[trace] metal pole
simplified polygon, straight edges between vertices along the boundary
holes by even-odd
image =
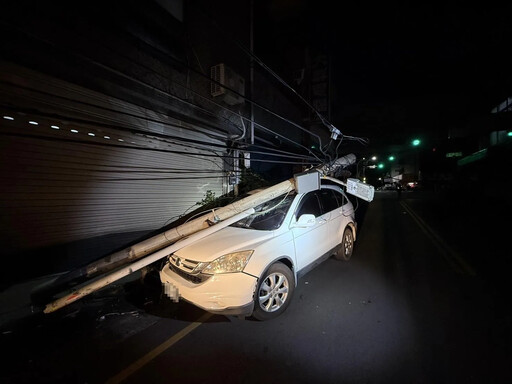
[[[50,313],[74,302],[83,297],[108,285],[158,260],[163,258],[176,251],[225,227],[254,213],[254,209],[252,208],[229,218],[211,227],[194,234],[187,238],[177,242],[170,246],[162,249],[143,259],[133,263],[114,272],[98,279],[78,289],[71,292],[47,305],[44,310],[44,313]]]
[[[56,281],[60,284],[72,281],[76,279],[91,278],[100,274],[110,271],[123,265],[148,256],[153,253],[185,237],[210,228],[210,224],[227,219],[238,213],[254,207],[262,203],[289,192],[295,189],[295,179],[291,178],[226,206],[214,210],[209,214],[204,215],[179,226],[170,229],[115,253],[109,255],[82,268],[68,272]],[[354,163],[355,159],[355,155],[349,154],[335,161],[328,165],[318,167],[317,170],[324,174],[332,173],[337,167],[344,167]]]
[[[238,213],[281,195],[295,189],[294,179],[293,178],[270,187],[226,206],[214,210],[210,213],[163,232],[148,239],[147,239],[92,263],[83,268],[70,272],[60,279],[65,281],[74,279],[80,277],[86,277],[90,278],[96,275],[109,271],[122,265],[136,260],[148,255],[185,237],[209,227],[209,223],[224,220]]]
[[[250,8],[250,51],[253,55],[254,45],[254,2],[255,1],[251,0]],[[250,61],[250,96],[252,101],[254,101],[254,60],[252,55]],[[251,144],[254,144],[254,103],[250,102],[251,118],[251,125],[250,132],[251,132],[250,136]]]

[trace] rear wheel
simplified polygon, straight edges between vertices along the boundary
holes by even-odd
[[[354,242],[354,238],[353,233],[350,227],[346,227],[343,234],[342,242],[338,245],[337,250],[334,255],[336,259],[341,260],[347,261],[351,258],[353,250]]]
[[[258,320],[268,320],[276,317],[283,313],[290,303],[294,290],[294,277],[292,272],[284,263],[277,262],[269,267],[265,273],[261,277],[258,284],[254,299],[255,303],[253,317]]]

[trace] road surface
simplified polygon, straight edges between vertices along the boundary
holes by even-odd
[[[345,262],[329,259],[300,280],[291,305],[281,317],[265,322],[209,314],[186,303],[173,303],[161,294],[158,280],[150,275],[144,285],[138,278],[112,285],[51,315],[38,314],[5,327],[1,335],[4,354],[0,379],[2,383],[287,383],[511,383],[511,318],[510,301],[504,291],[507,262],[506,252],[500,250],[507,230],[488,227],[480,221],[477,206],[467,209],[466,202],[443,200],[429,193],[403,191],[399,197],[392,191],[377,192],[372,203],[359,201],[357,214],[359,222],[358,236],[352,260]]]

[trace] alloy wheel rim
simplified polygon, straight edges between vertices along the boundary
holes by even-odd
[[[289,290],[289,282],[285,275],[278,273],[272,273],[265,278],[259,289],[258,294],[259,304],[262,309],[267,312],[273,312],[279,310],[284,304],[286,302]]]
[[[348,233],[345,237],[345,255],[349,255],[351,253],[352,243],[352,238]]]

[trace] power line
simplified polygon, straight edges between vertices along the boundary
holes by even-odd
[[[196,70],[185,63],[166,53],[155,47],[151,46],[151,48],[157,50],[162,54],[171,60],[192,71],[200,76],[205,78],[214,83],[224,88],[240,97],[264,111],[296,127],[305,132],[318,138],[319,142],[321,143],[320,137],[307,130],[296,123],[284,117],[257,103],[222,83],[215,80],[201,72]],[[210,99],[198,94],[190,88],[177,82],[173,82],[184,88],[200,96],[210,102],[229,112],[238,116],[250,122],[250,120],[240,114],[238,114],[230,109],[220,105],[214,102]],[[284,139],[302,147],[319,160],[315,154],[306,147],[283,136]],[[130,35],[142,44],[148,45],[146,41],[142,40],[137,36],[130,34]],[[157,72],[139,63],[135,64],[142,66],[149,70],[161,75]],[[265,128],[277,135],[277,133],[265,127]],[[121,57],[127,57],[125,56],[118,53]],[[259,124],[256,124],[260,127],[264,127]],[[128,58],[128,60],[133,61],[132,59]]]
[[[328,122],[326,118],[321,115],[317,110],[294,89],[278,75],[269,67],[257,56],[251,50],[247,49],[244,45],[227,33],[219,26],[215,20],[208,15],[206,13],[202,12],[219,31],[230,40],[234,42],[242,51],[254,60],[264,69],[283,85],[292,92],[303,102],[312,110],[313,110],[322,122],[322,123],[328,127],[330,131],[335,128],[332,124]],[[319,135],[317,135],[308,130],[293,122],[288,121],[298,128],[317,138],[319,143],[319,147],[323,155],[327,157],[331,157],[322,150],[322,141]]]
[[[161,94],[165,95],[194,107],[201,109],[204,112],[213,116],[211,111],[205,110],[194,104],[186,101],[176,96],[162,90],[154,86],[141,81],[125,74],[111,67],[98,62],[79,53],[71,52],[74,55],[87,61],[92,64],[112,72],[127,79],[135,81],[137,84],[145,86]],[[290,120],[258,104],[244,96],[239,94],[235,91],[197,71],[189,66],[155,47],[151,46],[153,49],[157,50],[162,54],[173,61],[191,70],[197,74],[208,79],[210,81],[220,85],[232,92],[242,97],[247,101],[255,105],[278,118],[289,123],[306,132],[311,134],[311,133]],[[259,124],[254,124],[259,127],[278,136],[291,143],[304,149],[313,156],[319,160],[321,160],[310,149],[284,136],[280,135],[276,132]],[[34,39],[38,40],[55,48],[60,49],[55,43],[41,38],[19,28],[11,26],[14,29],[29,36]],[[249,121],[248,119],[223,106],[222,108],[244,119]],[[148,45],[147,43],[136,36],[129,34],[143,44]],[[189,88],[181,84],[173,82],[191,91]],[[68,49],[66,53],[70,53]]]
[[[71,53],[74,55],[92,64],[100,67],[118,75],[136,82],[139,84],[173,98],[181,102],[184,102],[194,107],[200,108],[203,112],[208,113],[213,115],[210,111],[202,109],[196,105],[188,102],[169,93],[164,91],[159,88],[129,76],[113,68],[78,53]],[[240,95],[246,100],[278,118],[285,121],[306,132],[318,138],[319,142],[321,143],[320,137],[305,129],[299,125],[292,121],[256,103],[244,96]],[[319,157],[308,148],[260,124],[256,123],[257,127],[282,139],[290,142],[304,149],[319,161],[321,161]],[[207,77],[205,74],[199,73],[188,65],[175,58],[155,47],[151,46],[151,48],[155,49],[168,58],[203,77]],[[196,94],[214,104],[218,107],[222,108],[236,115],[242,119],[249,121],[246,117],[236,113],[229,109],[221,106],[211,100],[204,97],[193,90],[177,82],[170,81]],[[141,63],[137,63],[133,60],[117,52],[117,54],[144,68],[162,76],[160,73],[148,67]],[[57,46],[48,40],[42,39],[25,31],[21,30],[21,32],[26,34],[33,38],[55,47]],[[148,45],[147,43],[131,33],[130,35],[137,39],[142,43]],[[320,149],[325,156],[330,157],[321,146]],[[215,146],[213,143],[199,143],[202,145]],[[237,92],[222,84],[220,85],[235,93]],[[294,153],[293,157],[299,157],[300,155]],[[214,79],[208,78],[209,81],[216,82]],[[272,155],[272,154],[261,152],[261,154]],[[191,145],[188,147],[198,148]],[[251,152],[245,149],[245,152]],[[21,29],[17,28],[18,32]],[[160,125],[163,122],[159,121]],[[93,106],[97,108],[98,106]]]
[[[22,137],[27,138],[33,138],[51,141],[60,141],[65,142],[99,146],[103,146],[121,148],[139,150],[169,153],[177,154],[196,157],[212,157],[232,159],[232,157],[213,154],[197,153],[192,153],[184,151],[169,150],[134,146],[130,145],[122,145],[107,143],[101,143],[89,141],[59,138],[38,135],[15,133],[8,133],[0,132],[0,136]],[[251,161],[267,163],[286,164],[303,165],[303,162],[298,162],[273,160],[255,159],[251,159]]]
[[[147,138],[154,138],[168,144],[178,145],[199,150],[203,150],[210,151],[212,146],[221,150],[227,150],[231,148],[223,144],[214,143],[193,139],[178,137],[161,133],[147,132],[142,130],[130,128],[126,128],[114,125],[101,123],[92,123],[83,119],[65,118],[67,121],[72,121],[78,124],[85,125],[93,124],[95,127],[98,126],[105,128],[114,129],[130,133]],[[268,151],[260,151],[244,148],[242,152],[249,153],[286,158],[290,158],[308,160],[314,160],[310,157],[283,151],[277,151],[273,149],[262,146],[258,146],[258,148],[266,149]],[[24,110],[23,113],[31,113],[40,117],[42,116],[47,119],[55,118],[61,120],[65,119],[63,117],[40,112],[36,113],[30,111]],[[5,109],[13,109],[7,106],[4,106]]]

